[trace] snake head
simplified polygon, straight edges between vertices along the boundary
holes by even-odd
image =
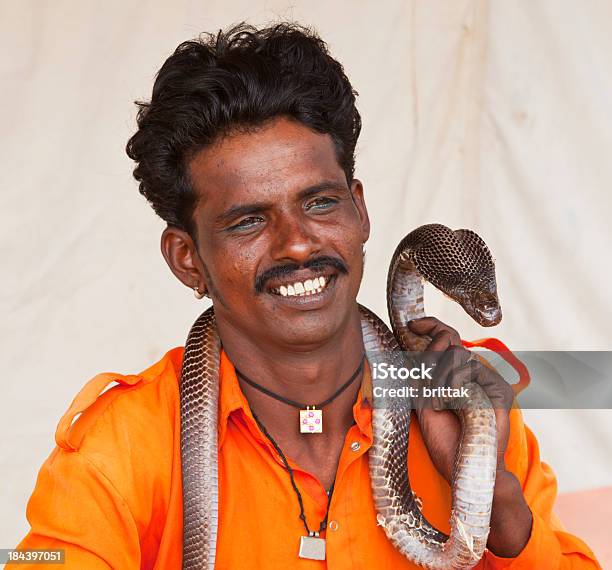
[[[497,325],[502,320],[502,312],[497,293],[494,289],[493,291],[477,291],[470,294],[458,295],[456,299],[471,317],[482,326],[489,327]]]
[[[496,325],[502,320],[502,313],[497,291],[494,260],[484,240],[472,230],[464,229],[453,230],[441,224],[426,224],[409,233],[398,246],[394,260],[407,252],[407,261],[403,260],[407,272],[414,268],[419,275],[461,306],[481,326],[488,327]]]

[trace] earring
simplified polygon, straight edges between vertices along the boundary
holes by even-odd
[[[206,290],[202,293],[201,294],[197,285],[195,286],[193,286],[194,296],[199,300],[203,298],[206,294]]]

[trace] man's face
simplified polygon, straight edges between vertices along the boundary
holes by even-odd
[[[320,344],[346,326],[355,310],[355,301],[362,276],[363,264],[362,245],[369,237],[369,225],[361,184],[356,180],[349,189],[344,172],[338,163],[331,136],[316,133],[298,123],[285,119],[277,119],[258,129],[232,135],[197,154],[190,164],[190,174],[198,199],[193,215],[196,230],[197,248],[204,267],[204,278],[213,301],[220,330],[230,326],[237,333],[281,345],[305,347]]]

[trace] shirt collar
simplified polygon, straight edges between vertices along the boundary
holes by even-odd
[[[252,417],[249,405],[240,387],[234,367],[223,349],[221,353],[219,373],[220,377],[219,429],[218,435],[219,439],[219,447],[221,447],[225,438],[229,416],[240,410],[248,417]],[[371,441],[372,437],[371,414],[371,376],[369,366],[366,359],[362,384],[353,407],[353,416],[357,425],[365,437]]]

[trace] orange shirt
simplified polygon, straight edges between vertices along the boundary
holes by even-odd
[[[26,513],[32,528],[18,548],[65,548],[66,563],[62,568],[85,570],[112,568],[122,570],[143,569],[180,570],[182,549],[182,509],[179,394],[178,387],[183,350],[177,347],[140,375],[102,374],[84,387],[60,422],[56,435],[57,446],[42,467]],[[398,553],[377,525],[370,487],[367,452],[372,442],[371,409],[360,393],[353,408],[355,423],[348,431],[341,455],[329,515],[326,562],[298,559],[299,538],[304,534],[297,501],[288,473],[268,440],[260,432],[238,383],[231,361],[222,353],[219,428],[220,519],[216,569],[268,570],[277,568],[302,570],[399,569],[417,568]],[[552,513],[557,484],[550,468],[540,461],[537,440],[522,421],[520,410],[513,410],[506,460],[508,468],[518,477],[534,517],[530,540],[517,559],[501,559],[487,551],[477,568],[553,569],[560,568],[600,568],[588,547],[579,539],[565,532]],[[413,489],[423,502],[424,515],[443,532],[449,532],[450,492],[448,484],[436,471],[428,455],[416,421],[410,426],[409,473]],[[309,527],[317,527],[324,516],[328,497],[316,478],[289,460],[302,495]],[[120,384],[97,395],[113,380]],[[18,570],[28,566],[6,566]]]

